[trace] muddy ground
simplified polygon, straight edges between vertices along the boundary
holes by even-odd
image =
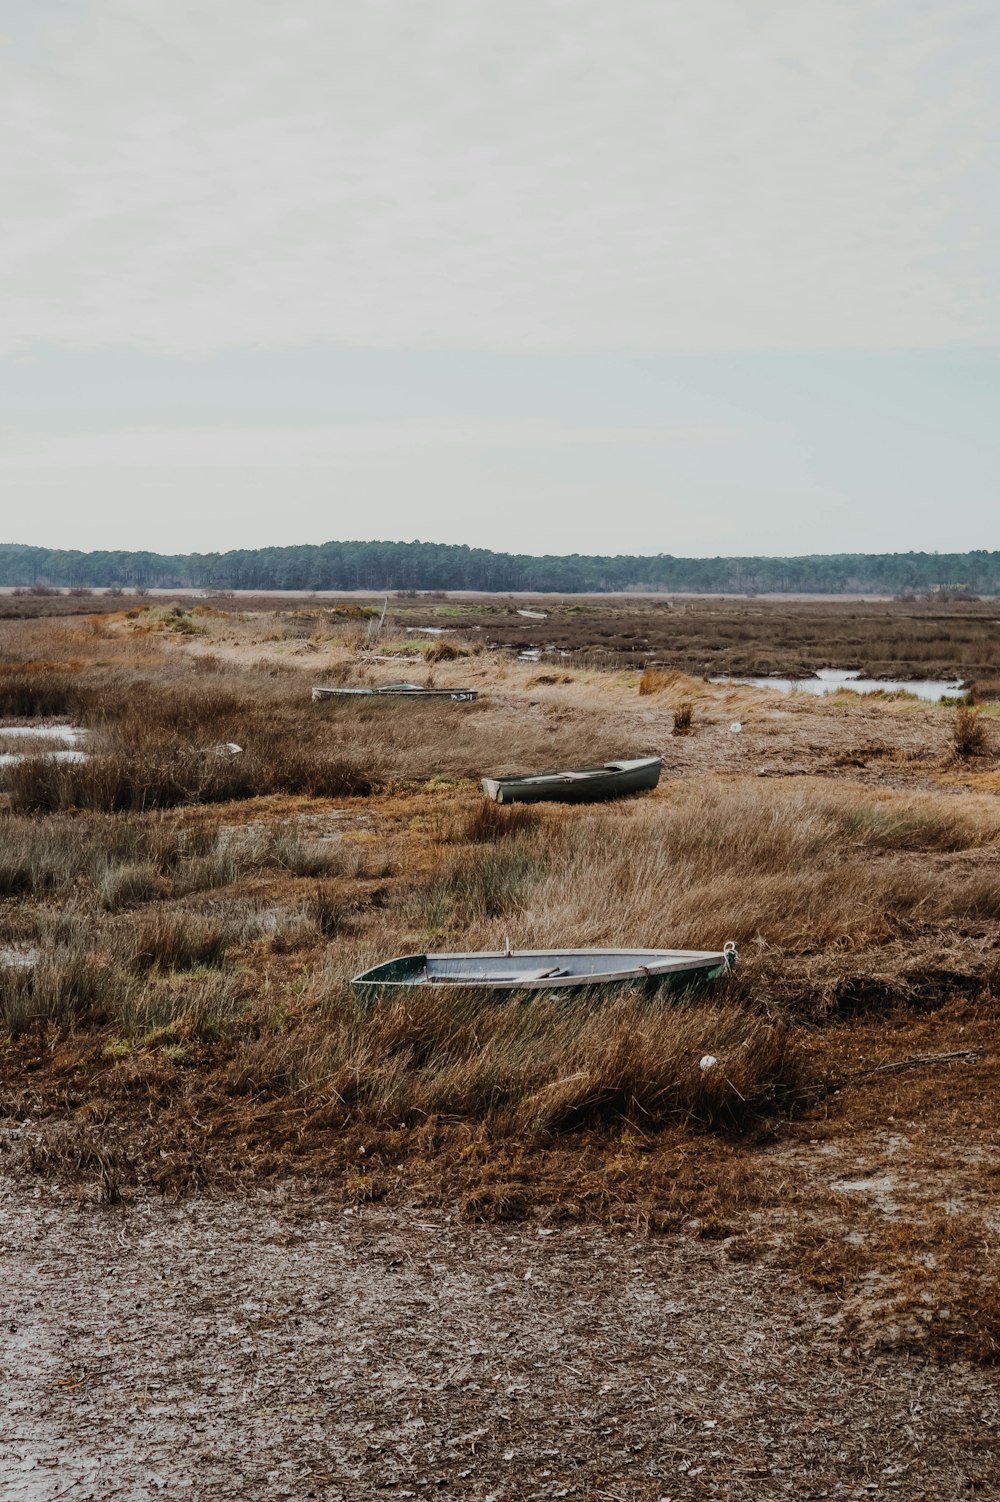
[[[19,1177],[0,1186],[3,1267],[0,1424],[0,1492],[7,1502],[167,1499],[434,1497],[459,1499],[598,1498],[616,1502],[690,1498],[952,1498],[996,1495],[1000,1464],[995,1374],[967,1364],[942,1365],[896,1354],[860,1355],[844,1341],[834,1306],[773,1269],[729,1258],[725,1244],[611,1234],[593,1226],[469,1227],[438,1211],[347,1206],[298,1186],[234,1197],[93,1207]]]

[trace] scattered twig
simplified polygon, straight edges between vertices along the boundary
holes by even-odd
[[[976,1048],[933,1054],[910,1056],[853,1072],[838,1079],[833,1079],[813,1087],[805,1087],[797,1092],[801,1095],[813,1095],[820,1097],[833,1093],[849,1085],[878,1075],[897,1073],[909,1068],[949,1063],[961,1060],[973,1062],[982,1057],[982,1050]]]
[[[82,1478],[76,1478],[60,1491],[54,1494],[51,1502],[58,1502],[58,1499],[64,1497],[72,1490],[81,1484]]]
[[[971,1062],[982,1057],[982,1051],[976,1048],[934,1054],[910,1056],[900,1060],[887,1062],[868,1069],[854,1072],[846,1077],[844,1084],[880,1074],[893,1073],[912,1067],[953,1062],[959,1060],[967,1060]]]

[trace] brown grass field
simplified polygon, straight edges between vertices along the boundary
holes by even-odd
[[[959,710],[895,695],[811,697],[712,684],[689,671],[713,639],[712,670],[853,665],[903,676],[951,672],[995,680],[995,625],[978,606],[903,608],[725,605],[654,611],[634,668],[517,662],[521,618],[507,640],[487,614],[410,600],[393,603],[380,634],[358,607],[258,609],[137,601],[107,613],[0,622],[0,724],[85,726],[88,760],[69,764],[31,753],[47,742],[9,741],[28,758],[0,771],[0,1113],[10,1125],[2,1159],[15,1178],[105,1205],[297,1184],[364,1215],[400,1207],[471,1224],[675,1239],[819,1301],[843,1359],[994,1363],[1000,1358],[997,1232],[1000,963],[1000,732],[990,704]],[[361,1002],[347,982],[362,967],[410,950],[498,947],[508,934],[517,948],[548,944],[740,947],[736,975],[697,998],[653,999],[628,991],[582,999],[410,996]],[[665,758],[657,792],[618,804],[503,809],[484,803],[477,776],[647,753]],[[478,702],[311,704],[312,682],[377,683],[399,679],[479,689]],[[574,654],[597,647],[599,601],[551,631]],[[613,653],[640,617],[616,602],[607,617]],[[446,637],[413,634],[418,618],[456,621]],[[753,649],[739,645],[738,624],[763,638]]]

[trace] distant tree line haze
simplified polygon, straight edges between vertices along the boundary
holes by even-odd
[[[952,594],[1000,594],[1000,552],[805,555],[800,557],[742,557],[682,558],[669,555],[516,555],[458,545],[418,542],[348,541],[309,545],[170,555],[147,552],[62,550],[0,543],[0,586],[193,588],[209,590],[435,590],[581,592],[638,591],[736,593],[898,594],[943,591]]]

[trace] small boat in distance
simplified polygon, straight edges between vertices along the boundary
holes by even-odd
[[[487,795],[499,803],[548,801],[595,801],[653,789],[658,784],[662,763],[660,756],[607,762],[599,766],[570,770],[482,778],[482,786]]]
[[[470,990],[539,991],[578,989],[627,983],[684,989],[724,975],[737,961],[736,946],[730,941],[719,951],[585,949],[479,952],[459,954],[415,954],[395,958],[355,976],[351,985],[364,992],[384,987],[437,986]]]
[[[469,689],[443,689],[426,688],[408,683],[396,683],[378,687],[331,687],[313,686],[311,699],[316,702],[328,699],[382,697],[432,699],[448,699],[454,701],[468,702],[478,699],[478,691]]]

